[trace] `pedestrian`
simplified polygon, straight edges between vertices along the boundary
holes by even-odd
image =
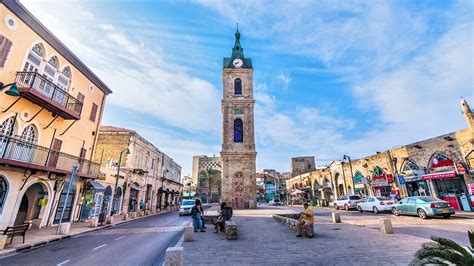
[[[395,190],[392,190],[390,194],[391,201],[392,200],[395,204],[397,201],[397,194]]]
[[[301,216],[297,224],[297,233],[296,237],[302,237],[302,230],[303,226],[305,227],[307,234],[308,238],[312,238],[313,236],[313,231],[312,229],[314,221],[314,214],[313,210],[306,201],[303,206],[304,207],[304,211],[300,213],[302,215]]]
[[[144,212],[145,212],[145,204],[143,200],[144,199],[142,199],[139,204],[140,206],[140,210]]]
[[[193,207],[191,212],[192,214],[194,228],[194,232],[198,232],[199,229],[202,232],[206,232],[203,227],[202,222],[203,222],[203,218],[202,218],[204,213],[202,207],[201,201],[198,199],[196,199],[195,204]]]
[[[225,221],[229,221],[231,218],[233,214],[233,211],[231,207],[227,207],[225,202],[221,202],[221,207],[219,211],[219,215],[217,220],[214,225],[215,225],[215,229],[214,233],[218,233],[218,229],[220,228],[222,232],[224,229]]]

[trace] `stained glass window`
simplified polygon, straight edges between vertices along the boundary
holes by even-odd
[[[243,142],[243,123],[241,119],[238,119],[234,120],[234,142]]]
[[[234,80],[234,94],[237,95],[241,95],[242,93],[242,82],[240,78],[238,78]]]

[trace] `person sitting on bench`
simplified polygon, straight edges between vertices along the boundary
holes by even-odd
[[[307,234],[308,238],[312,238],[313,237],[313,233],[312,228],[314,221],[314,214],[313,210],[309,205],[308,203],[304,203],[304,211],[300,213],[302,215],[301,216],[297,224],[297,233],[296,237],[302,237],[302,230],[303,226],[305,227]]]
[[[214,233],[218,233],[218,230],[220,227],[221,231],[225,231],[224,230],[225,221],[229,221],[231,218],[233,214],[233,212],[232,208],[228,207],[227,207],[225,202],[222,202],[221,204],[221,208],[219,211],[219,215],[217,220],[214,225],[215,225],[215,228]]]

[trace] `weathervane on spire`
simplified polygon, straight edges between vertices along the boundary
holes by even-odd
[[[238,27],[239,23],[237,21],[236,26],[238,32]]]

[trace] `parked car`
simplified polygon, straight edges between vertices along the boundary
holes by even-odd
[[[354,209],[358,206],[357,205],[361,200],[360,196],[356,195],[341,195],[334,203],[334,207],[337,211],[340,208],[344,208],[345,210]]]
[[[183,200],[181,203],[179,211],[179,215],[182,216],[182,215],[191,214],[191,211],[195,204],[195,200]]]
[[[269,204],[271,206],[279,206],[283,205],[282,202],[281,203],[279,199],[274,199],[270,201]]]
[[[364,199],[360,202],[359,202],[357,206],[357,210],[360,212],[367,211],[373,211],[376,215],[380,212],[391,211],[395,203],[389,198],[387,197],[369,197],[365,199]]]
[[[417,196],[413,197],[407,197],[400,200],[392,209],[392,213],[397,216],[400,215],[418,215],[420,218],[425,219],[429,217],[442,216],[448,218],[453,214],[455,214],[455,211],[448,202],[443,200],[432,197],[426,196]]]

